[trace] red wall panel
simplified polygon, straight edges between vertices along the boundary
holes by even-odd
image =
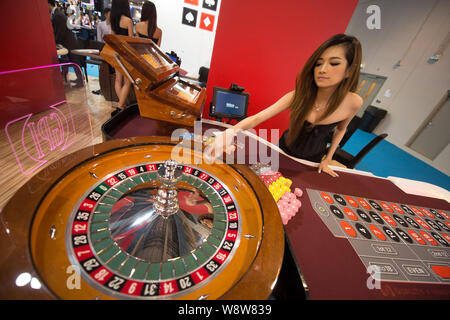
[[[214,86],[224,87],[228,88],[232,81],[244,87],[250,94],[250,99],[248,115],[252,115],[269,106],[287,92],[294,89],[296,76],[312,52],[325,40],[333,34],[344,33],[359,0],[344,0],[340,1],[330,0],[285,0],[281,1],[275,0],[227,0],[221,2],[221,7],[216,34],[208,81],[207,92],[208,97],[203,116],[207,117],[212,96]],[[278,128],[284,131],[288,126],[290,112],[286,111],[260,125],[259,128]]]
[[[0,1],[0,24],[2,47],[0,51],[0,73],[7,71],[31,68],[58,63],[56,49],[48,6],[48,2],[44,0],[35,1],[25,0],[16,0],[14,1]],[[60,73],[53,70],[46,70],[41,69],[34,71],[0,74],[0,127],[4,126],[7,122],[24,114],[35,113],[45,110],[51,105],[64,99],[65,95]]]
[[[2,47],[0,51],[0,71],[11,70],[51,64],[58,62],[48,6],[47,1],[43,0],[36,1],[22,0],[17,0],[13,1],[0,1],[0,24]]]

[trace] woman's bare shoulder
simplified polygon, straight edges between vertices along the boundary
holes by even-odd
[[[354,109],[359,110],[363,103],[363,99],[356,93],[352,92],[349,92],[346,96],[345,98],[346,104],[350,109]]]
[[[147,33],[146,31],[147,29],[145,25],[144,26],[144,22],[140,22],[136,23],[135,27],[136,31],[140,33],[145,35]],[[144,32],[146,33],[143,33]]]
[[[120,19],[120,23],[123,24],[129,24],[131,23],[132,25],[132,19],[124,15],[122,15]]]

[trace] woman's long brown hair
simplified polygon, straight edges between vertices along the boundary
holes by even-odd
[[[113,0],[112,3],[110,14],[110,18],[111,28],[114,32],[115,34],[119,34],[120,32],[120,20],[122,15],[124,15],[130,18],[131,18],[131,14],[128,0]]]
[[[153,2],[149,1],[145,1],[143,5],[141,15],[141,21],[148,21],[148,30],[147,28],[148,36],[149,38],[153,38],[153,36],[157,27],[157,13],[156,8]]]
[[[295,139],[299,134],[304,124],[306,118],[313,108],[318,89],[314,79],[314,69],[317,61],[327,48],[338,45],[343,46],[345,50],[345,57],[347,61],[347,71],[349,76],[341,81],[336,89],[331,96],[328,102],[327,108],[323,115],[316,120],[312,125],[314,125],[327,117],[335,111],[344,99],[348,92],[354,92],[358,84],[362,54],[361,44],[357,38],[343,34],[336,34],[320,45],[307,61],[296,79],[296,88],[292,104],[290,106],[291,111],[289,129],[286,141],[288,146],[291,146]]]

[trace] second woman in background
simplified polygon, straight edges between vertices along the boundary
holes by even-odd
[[[150,1],[146,1],[143,5],[141,15],[141,22],[136,24],[136,32],[139,37],[148,38],[152,40],[156,44],[160,47],[162,35],[162,31],[157,25],[157,14],[155,5]]]
[[[128,0],[113,0],[112,3],[110,16],[111,28],[113,34],[119,35],[130,36],[134,36],[133,27],[133,23],[131,18],[131,14]],[[128,96],[131,86],[130,80],[122,75],[117,69],[116,71],[115,86],[115,90],[119,100],[117,109],[124,109],[126,100]]]

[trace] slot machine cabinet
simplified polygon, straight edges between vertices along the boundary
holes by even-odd
[[[141,116],[157,120],[157,126],[161,129],[171,129],[179,127],[193,127],[195,121],[199,119],[206,96],[205,89],[178,78],[179,66],[168,57],[152,40],[116,35],[106,35],[104,39],[106,44],[100,54],[112,66],[130,80],[134,88]]]

